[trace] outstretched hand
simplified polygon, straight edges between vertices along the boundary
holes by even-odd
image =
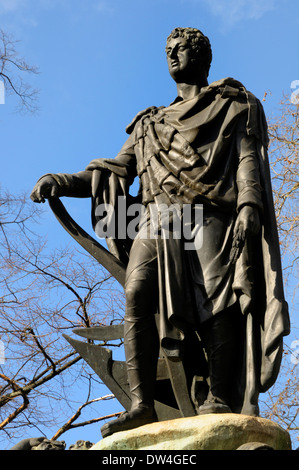
[[[237,218],[234,230],[232,247],[230,255],[230,262],[235,263],[239,257],[241,253],[247,236],[252,236],[257,235],[260,229],[260,219],[258,209],[254,207],[250,206],[244,206],[240,211]]]
[[[53,197],[58,197],[59,195],[59,188],[57,183],[53,177],[49,175],[46,175],[39,180],[34,187],[32,192],[30,196],[33,202],[40,203],[44,203],[46,198]]]

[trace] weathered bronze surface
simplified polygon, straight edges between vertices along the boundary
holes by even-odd
[[[207,84],[212,55],[210,41],[198,29],[176,28],[167,39],[166,50],[169,71],[177,86],[177,98],[167,107],[152,107],[140,112],[127,128],[129,138],[115,159],[95,159],[84,170],[76,174],[47,174],[38,181],[31,195],[34,202],[41,202],[48,198],[52,208],[68,232],[114,275],[125,288],[126,310],[123,332],[126,357],[126,367],[113,361],[109,352],[100,352],[91,345],[67,338],[97,372],[103,376],[127,411],[118,419],[103,426],[102,436],[175,415],[188,416],[193,414],[232,412],[258,416],[258,396],[275,382],[280,367],[283,337],[289,333],[288,308],[284,298],[280,256],[267,153],[268,138],[266,121],[260,101],[237,80],[227,78]],[[112,229],[105,232],[110,253],[85,234],[65,212],[57,197],[92,197],[92,221],[96,234],[103,233],[103,226]],[[132,227],[132,216],[127,219],[125,228],[114,215],[129,214],[132,207],[142,208],[135,236],[127,229]],[[129,187],[137,176],[140,183],[140,191],[137,197],[130,196]],[[113,209],[109,216],[98,210],[104,206]],[[102,333],[91,329],[91,337]]]

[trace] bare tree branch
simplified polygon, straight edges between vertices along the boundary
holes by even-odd
[[[16,49],[18,41],[16,40],[1,29],[0,30],[0,77],[4,83],[6,93],[16,95],[19,101],[19,105],[18,109],[21,113],[25,111],[34,112],[37,110],[37,103],[39,91],[24,81],[23,76],[25,74],[38,74],[38,70],[37,67],[30,65],[21,57],[19,55]]]
[[[92,419],[84,421],[80,423],[74,423],[80,416],[83,409],[88,406],[94,403],[101,401],[112,399],[114,398],[114,395],[110,394],[102,397],[87,401],[79,407],[75,414],[55,433],[51,440],[56,440],[63,434],[69,430],[72,429],[96,423],[105,419],[110,419],[110,418],[119,416],[120,412],[115,413]]]
[[[88,403],[79,406],[87,411],[88,406],[95,402],[92,397],[99,393],[100,379],[92,376],[88,378],[84,371],[89,368],[74,351],[61,334],[69,329],[76,327],[100,325],[122,320],[121,310],[123,304],[122,293],[113,287],[114,282],[110,275],[88,256],[68,247],[60,249],[49,250],[44,238],[38,235],[34,228],[39,212],[35,212],[36,208],[29,200],[0,193],[1,228],[0,237],[0,336],[5,348],[6,363],[0,367],[0,427],[6,434],[24,437],[20,433],[29,426],[43,429],[45,435],[51,429],[60,429],[67,416],[76,414],[78,406],[76,395],[78,389],[89,390]],[[71,419],[69,424],[76,427],[85,425],[75,423],[75,419]],[[47,419],[43,418],[46,409]]]

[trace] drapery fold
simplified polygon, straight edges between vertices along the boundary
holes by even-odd
[[[148,209],[154,204],[176,205],[181,208],[186,204],[202,204],[204,212],[203,225],[203,247],[193,251],[184,251],[184,239],[158,237],[156,242],[158,255],[159,287],[160,338],[169,354],[180,354],[180,343],[190,327],[200,329],[201,322],[239,302],[244,324],[240,366],[238,374],[238,411],[247,412],[256,404],[258,393],[265,391],[275,382],[279,370],[282,352],[282,338],[289,333],[288,309],[284,296],[280,254],[267,153],[268,138],[266,121],[261,103],[238,82],[228,78],[212,84],[202,90],[200,94],[191,100],[177,100],[167,108],[152,108],[138,115],[129,128],[131,135],[116,159],[100,159],[93,161],[92,194],[93,200],[92,217],[95,230],[98,220],[95,208],[104,203],[111,205],[118,212],[119,197],[124,198],[127,208],[133,201]],[[235,265],[228,261],[234,227],[239,210],[245,205],[254,205],[260,212],[262,228],[254,240],[247,240]],[[108,248],[126,264],[132,241],[128,237],[123,239],[107,239]],[[137,175],[140,182],[140,192],[137,198],[131,198],[128,188]],[[245,148],[241,139],[247,142]]]

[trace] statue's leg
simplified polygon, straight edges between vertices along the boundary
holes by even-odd
[[[208,361],[210,384],[210,390],[206,401],[199,409],[199,414],[231,412],[230,403],[231,390],[233,386],[236,360],[237,329],[236,312],[233,307],[217,314],[212,318],[203,323],[201,327],[201,334]]]
[[[154,408],[154,391],[156,379],[159,344],[158,333],[154,316],[157,310],[158,294],[158,281],[156,247],[154,240],[136,240],[133,244],[130,255],[125,286],[126,302],[126,309],[124,329],[124,341],[128,379],[132,402],[131,409],[123,414],[117,419],[104,425],[101,430],[103,437],[118,432],[134,428],[158,420]]]

